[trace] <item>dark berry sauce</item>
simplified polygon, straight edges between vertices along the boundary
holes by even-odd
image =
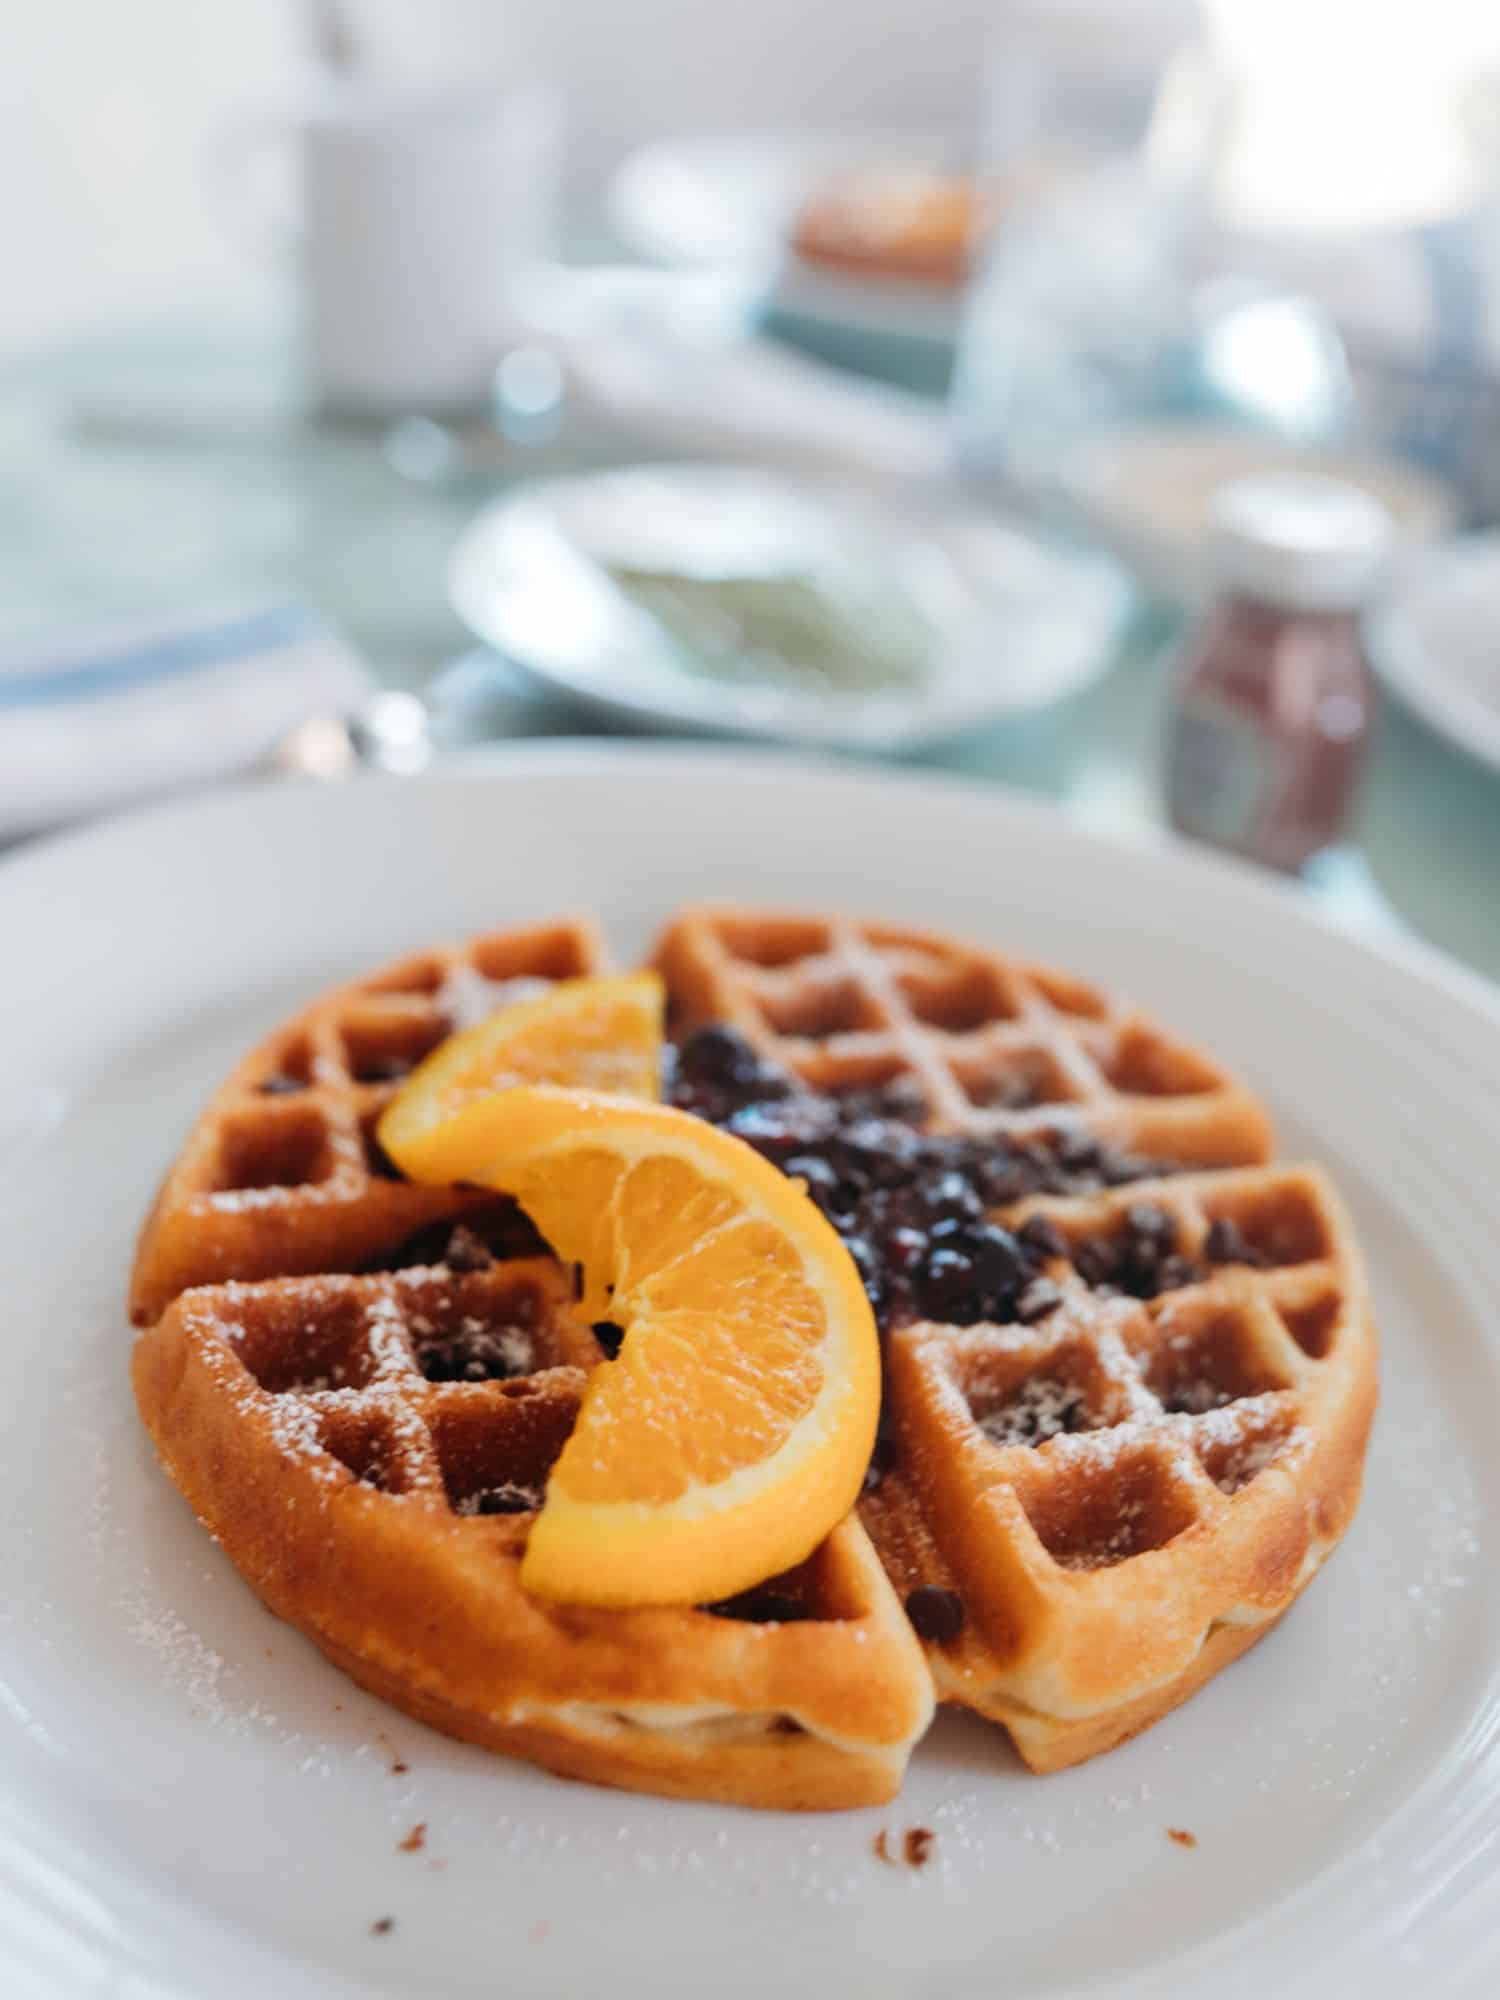
[[[760,1056],[734,1028],[712,1023],[688,1035],[674,1050],[666,1081],[667,1100],[735,1133],[789,1175],[804,1180],[811,1197],[841,1235],[859,1271],[882,1329],[922,1317],[956,1325],[1043,1319],[1061,1300],[1042,1274],[1046,1260],[1067,1250],[1055,1227],[1041,1218],[1014,1232],[989,1219],[992,1211],[1033,1194],[1082,1195],[1173,1169],[1121,1152],[1077,1131],[973,1137],[934,1135],[920,1129],[926,1106],[909,1080],[840,1095],[815,1092]],[[1102,1274],[1100,1282],[1135,1291],[1145,1266],[1122,1261],[1123,1282]]]

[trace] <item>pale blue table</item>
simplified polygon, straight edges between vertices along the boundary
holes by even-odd
[[[471,645],[444,600],[447,552],[486,490],[415,486],[389,469],[376,434],[327,431],[294,420],[294,354],[284,339],[226,340],[221,333],[184,328],[98,342],[13,368],[0,382],[0,638],[96,616],[263,600],[300,599],[342,622],[388,685],[421,688]],[[1500,780],[1390,709],[1369,771],[1356,854],[1340,857],[1315,892],[1352,922],[1404,923],[1493,977],[1500,978]],[[1163,627],[1141,620],[1113,671],[1087,695],[1041,720],[980,735],[918,759],[1058,797],[1092,825],[1129,832],[1155,820]],[[592,726],[503,666],[492,672],[469,665],[458,679],[460,735],[549,733]],[[171,441],[148,435],[152,410],[196,410],[203,434]]]

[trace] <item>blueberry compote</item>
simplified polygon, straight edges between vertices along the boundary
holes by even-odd
[[[1013,1232],[989,1219],[988,1212],[1032,1194],[1085,1194],[1172,1169],[1113,1149],[1077,1131],[973,1137],[930,1135],[920,1129],[925,1105],[909,1079],[840,1095],[816,1093],[761,1057],[732,1027],[712,1023],[691,1033],[677,1047],[668,1066],[667,1100],[735,1133],[789,1175],[803,1179],[812,1198],[841,1235],[863,1278],[881,1329],[922,1317],[957,1325],[1042,1319],[1060,1303],[1061,1293],[1041,1272],[1046,1261],[1067,1248],[1054,1226],[1039,1216]],[[1131,1262],[1128,1275],[1144,1291],[1146,1268]]]

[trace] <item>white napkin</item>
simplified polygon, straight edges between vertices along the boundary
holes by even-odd
[[[561,350],[570,398],[594,417],[630,433],[655,449],[734,458],[885,483],[925,485],[943,480],[948,468],[946,425],[940,405],[902,390],[855,377],[764,339],[749,337],[718,343],[676,338],[663,329],[643,337],[620,331],[571,340]]]
[[[149,622],[141,620],[70,630],[0,646],[0,841],[175,789],[236,775],[259,762],[287,732],[312,714],[349,713],[369,690],[369,672],[338,630],[315,614],[295,606],[277,606]]]
[[[511,304],[514,331],[551,350],[563,373],[569,418],[628,440],[644,453],[747,459],[769,465],[901,485],[940,483],[948,473],[946,420],[940,403],[836,368],[745,330],[761,289],[756,274],[599,265],[538,270],[517,283]]]

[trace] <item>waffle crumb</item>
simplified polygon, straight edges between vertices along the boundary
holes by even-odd
[[[1185,1848],[1195,1848],[1198,1844],[1197,1836],[1187,1829],[1176,1827],[1168,1827],[1167,1832],[1168,1838],[1176,1844]]]
[[[936,1835],[930,1828],[918,1826],[908,1828],[900,1841],[899,1849],[893,1849],[890,1831],[883,1828],[873,1837],[872,1850],[876,1858],[890,1867],[904,1866],[915,1869],[925,1866],[931,1856],[936,1844]]]
[[[425,1846],[427,1831],[427,1822],[421,1821],[414,1824],[398,1845],[398,1852],[418,1852]]]

